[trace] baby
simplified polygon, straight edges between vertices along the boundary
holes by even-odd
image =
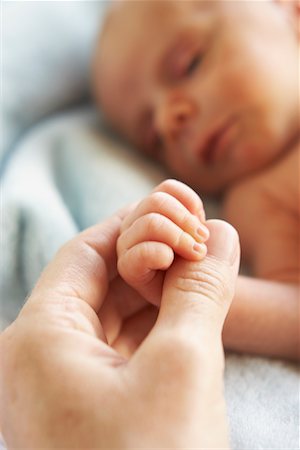
[[[125,1],[114,4],[104,26],[96,53],[94,69],[94,83],[96,96],[107,116],[116,128],[141,150],[165,164],[175,176],[193,187],[197,192],[222,194],[225,218],[236,227],[240,235],[244,260],[251,266],[254,278],[239,276],[235,296],[224,330],[224,344],[229,349],[292,359],[299,358],[299,228],[300,212],[299,189],[299,55],[299,8],[296,2],[290,1],[183,1]],[[157,241],[167,243],[167,234],[162,233]],[[204,252],[202,241],[207,238],[203,230],[199,251]],[[140,216],[133,213],[130,223]],[[158,216],[165,215],[164,211],[158,211]],[[183,256],[175,247],[174,251]]]

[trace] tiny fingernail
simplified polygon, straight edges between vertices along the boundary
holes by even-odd
[[[205,222],[206,218],[206,216],[205,212],[203,208],[202,208],[198,210],[198,216],[202,222]]]
[[[198,253],[203,255],[206,254],[207,250],[206,245],[204,244],[195,243],[193,246],[193,250]]]
[[[197,230],[197,234],[206,240],[209,238],[209,231],[207,227],[203,225],[202,225],[200,226],[199,226]]]

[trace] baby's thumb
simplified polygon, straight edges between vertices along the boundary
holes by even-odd
[[[239,264],[240,251],[238,235],[235,229],[226,222],[219,220],[212,220],[207,222],[210,233],[210,237],[207,243],[208,251],[207,256],[200,262],[188,262],[180,258],[176,259],[166,275],[164,285],[161,306],[157,326],[165,328],[170,326],[175,332],[181,332],[199,343],[199,338],[203,341],[204,336],[216,334],[220,335],[224,321],[230,306],[234,293]]]

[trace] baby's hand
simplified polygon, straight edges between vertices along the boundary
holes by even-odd
[[[120,274],[125,281],[136,290],[147,300],[158,306],[160,302],[165,271],[170,267],[176,254],[190,261],[200,261],[205,257],[207,249],[204,242],[208,239],[209,233],[205,224],[205,215],[202,202],[197,194],[190,188],[184,184],[175,180],[167,180],[160,184],[150,195],[140,202],[137,206],[124,220],[121,230],[121,234],[117,242],[118,268]]]

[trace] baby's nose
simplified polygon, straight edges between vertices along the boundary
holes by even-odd
[[[158,110],[156,125],[162,135],[167,138],[178,138],[181,133],[185,130],[190,121],[194,116],[196,112],[196,107],[194,103],[186,99],[179,99],[166,101]]]

